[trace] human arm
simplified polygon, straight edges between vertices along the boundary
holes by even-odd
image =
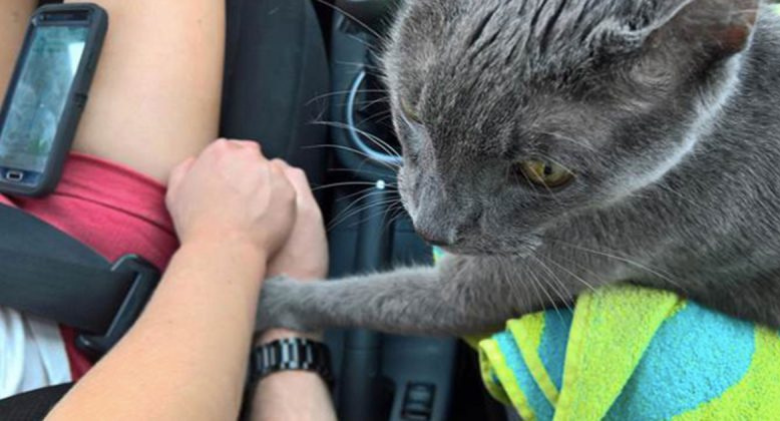
[[[297,213],[296,224],[288,241],[277,256],[270,264],[268,274],[272,276],[284,274],[303,280],[323,279],[327,275],[328,265],[328,249],[322,216],[303,172],[282,164],[289,179],[297,191]],[[252,401],[252,421],[299,420],[336,420],[335,411],[327,385],[318,374],[304,371],[288,371],[272,374],[258,383]],[[306,337],[317,340],[322,338],[320,333],[300,333],[281,329],[266,332],[258,338],[257,345],[266,344],[279,339],[294,337]]]
[[[245,379],[247,355],[254,325],[258,293],[265,275],[267,259],[281,247],[293,225],[295,213],[295,193],[280,169],[263,158],[252,143],[218,141],[205,150],[197,160],[191,160],[175,169],[170,181],[168,203],[182,246],[174,257],[153,298],[132,330],[55,408],[48,420],[134,419],[235,419],[238,413]]]

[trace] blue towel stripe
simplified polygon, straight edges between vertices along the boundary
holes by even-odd
[[[493,336],[505,358],[507,364],[514,374],[520,388],[524,393],[529,405],[539,421],[551,421],[554,416],[554,410],[534,379],[524,360],[518,347],[511,333],[505,332]]]
[[[569,340],[569,334],[574,315],[572,311],[555,311],[553,310],[544,312],[545,322],[545,326],[539,351],[540,357],[547,371],[553,382],[559,391],[562,389],[563,376],[567,345]]]
[[[607,419],[612,420],[645,419],[667,419],[694,409],[700,405],[718,397],[742,379],[750,367],[755,348],[754,331],[750,324],[705,309],[690,302],[687,307],[668,320],[662,325],[621,395],[610,410]],[[707,331],[690,329],[698,325],[708,325]]]

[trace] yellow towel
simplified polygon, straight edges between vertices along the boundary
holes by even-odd
[[[493,396],[505,403],[514,406],[525,420],[657,420],[668,419],[691,420],[765,420],[780,419],[780,333],[723,315],[682,299],[671,293],[632,286],[615,286],[584,294],[579,297],[573,310],[552,310],[508,322],[506,330],[479,342],[480,356],[484,381]]]

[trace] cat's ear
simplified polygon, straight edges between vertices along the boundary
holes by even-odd
[[[760,0],[663,0],[661,9],[657,11],[656,17],[645,30],[646,35],[645,42],[646,46],[652,48],[666,48],[683,45],[688,51],[699,52],[714,60],[726,58],[745,50],[757,20]]]

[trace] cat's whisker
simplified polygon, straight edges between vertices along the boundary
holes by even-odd
[[[381,56],[382,51],[381,47],[381,43],[378,45],[365,39],[361,38],[355,34],[346,33],[347,37],[363,45],[367,49],[369,54],[373,54],[377,57]]]
[[[537,276],[537,274],[533,271],[529,271],[528,274],[533,278],[535,283],[540,288],[542,292],[547,298],[560,318],[562,317],[556,301],[549,292],[546,284],[543,278]],[[543,303],[545,301],[541,300],[539,301]]]
[[[357,128],[353,128],[357,131],[356,132],[362,135],[367,139],[373,142],[383,150],[387,154],[398,158],[402,158],[401,154],[397,151],[388,143],[379,137]]]
[[[362,189],[354,193],[352,193],[346,196],[338,198],[336,202],[342,202],[350,200],[355,198],[356,197],[366,194],[374,190],[375,190],[375,186],[373,186],[363,189]]]
[[[348,125],[349,124],[338,122],[328,122],[327,121],[312,123],[317,124],[324,125],[336,128],[348,130],[352,129],[357,133],[363,136],[368,140],[373,142],[387,154],[401,159],[401,155],[386,142],[378,137],[356,127]],[[399,166],[394,164],[386,163],[389,166],[393,166],[396,170]],[[367,154],[361,153],[368,158],[372,158]]]
[[[399,199],[398,201],[390,205],[385,212],[382,219],[386,221],[382,232],[385,234],[389,231],[393,224],[400,218],[398,216],[399,206],[402,210],[403,206]],[[388,215],[390,216],[388,220]]]
[[[373,135],[367,134],[369,133],[361,131],[358,132],[362,132],[368,137],[366,138],[370,140],[380,147],[383,151],[389,155],[399,159],[403,158],[400,152],[393,148],[389,143],[378,137]]]
[[[353,104],[359,105],[363,107],[368,108],[375,105],[385,101],[384,99],[380,100],[375,99],[371,100],[359,100],[361,101],[356,100]],[[364,119],[360,121],[365,121],[365,119]]]
[[[392,115],[392,110],[387,109],[389,110],[385,110],[379,111],[358,121],[356,125],[359,126],[366,122],[370,122],[374,120],[375,118],[384,116],[388,115]]]
[[[592,291],[596,292],[596,288],[581,277],[575,274],[569,270],[564,266],[558,263],[553,259],[544,259],[544,256],[541,255],[536,257],[544,260],[549,263],[553,264],[570,276],[585,286]]]
[[[341,145],[313,145],[311,146],[303,147],[304,150],[309,149],[314,149],[331,148],[345,151],[349,152],[354,153],[365,158],[366,161],[376,162],[394,172],[398,170],[399,166],[380,161],[374,161],[373,158],[364,152],[357,149]]]
[[[351,212],[357,207],[359,207],[359,204],[368,199],[379,194],[376,192],[370,192],[359,198],[349,205],[336,216],[332,220],[327,226],[327,230],[330,231],[354,215],[360,212],[363,208],[358,209],[356,213]]]
[[[373,100],[364,99],[366,100],[356,100],[352,103],[354,104],[364,108],[368,108],[378,103],[383,102],[376,99],[371,99]],[[347,104],[346,103],[346,102],[341,104],[342,106]]]
[[[310,105],[315,102],[335,96],[341,95],[345,95],[350,94],[353,90],[337,90],[339,91],[334,91],[324,94],[318,95],[312,98],[305,103],[306,106]],[[355,92],[360,93],[388,93],[387,89],[360,89]]]
[[[680,289],[684,293],[687,289],[678,282],[669,276],[651,268],[627,256],[622,256],[602,251],[589,249],[581,246],[550,238],[551,237],[546,237],[564,246],[574,249],[622,262],[660,278]],[[609,251],[617,253],[614,249]]]
[[[531,255],[531,257],[535,259],[539,265],[541,265],[546,272],[551,276],[552,282],[548,283],[553,291],[558,296],[569,311],[573,311],[570,302],[571,298],[566,296],[567,291],[566,286],[560,278],[545,263],[540,259],[535,256]]]
[[[350,218],[364,212],[390,205],[399,199],[393,198],[391,199],[386,199],[375,203],[371,203],[363,206],[354,210],[344,217],[339,222],[339,224],[344,222]],[[363,218],[350,225],[350,229],[356,227],[364,223],[377,214],[375,212],[374,214],[370,214]]]
[[[376,38],[381,39],[381,35],[368,25],[364,22],[357,18],[353,15],[347,12],[342,8],[335,5],[325,0],[315,0],[319,3],[325,6],[330,8],[336,12],[346,17],[351,21],[359,25],[365,30],[376,37]]]
[[[383,126],[394,130],[394,128],[392,124],[383,124],[392,119],[393,115],[392,110],[391,112],[375,121],[374,123],[377,124],[382,124]]]
[[[538,303],[544,304],[545,301],[541,294],[539,290],[540,287],[534,277],[533,278],[529,272],[528,277],[531,281],[529,283],[533,289],[535,295]],[[524,289],[518,287],[514,287],[515,290],[512,294],[513,297],[521,297],[526,294],[527,291],[523,290]],[[511,287],[517,283],[509,283],[510,287]]]
[[[357,173],[367,175],[381,179],[387,176],[379,172],[361,169],[336,168],[328,169],[328,172],[336,172],[353,173]],[[387,183],[387,186],[395,187],[398,186],[394,183]]]
[[[373,65],[369,63],[363,62],[353,62],[338,60],[334,60],[333,63],[339,66],[347,66],[362,69],[364,68],[378,72],[382,72],[384,70],[379,66]]]
[[[358,211],[354,213],[350,213],[353,209],[357,207],[364,201],[372,197],[384,194],[387,194],[387,192],[380,190],[374,190],[366,193],[362,196],[355,200],[344,209],[335,217],[333,219],[330,225],[335,226],[339,224],[350,217],[358,213],[364,209],[362,206]],[[372,206],[377,204],[373,203]]]
[[[408,216],[402,202],[399,200],[398,204],[392,205],[396,208],[394,210],[395,214],[392,218],[388,223],[388,225],[391,225],[405,217]]]
[[[367,107],[383,103],[391,104],[390,103],[389,91],[388,94],[377,98],[370,101],[367,105]]]
[[[327,230],[330,231],[353,216],[373,206],[379,205],[376,203],[360,206],[361,203],[371,198],[382,194],[386,194],[386,192],[373,189],[366,189],[361,191],[362,195],[351,203],[336,216],[332,220],[328,225]]]
[[[401,200],[397,197],[393,197],[387,199],[384,201],[373,204],[373,207],[378,208],[386,207],[385,211],[382,214],[381,220],[383,225],[386,220],[388,211],[390,208],[398,204]],[[366,217],[360,219],[350,226],[351,228],[359,226],[366,222],[372,218],[378,215],[377,211],[373,213],[369,213]],[[361,209],[364,211],[371,209],[371,206],[367,209]]]
[[[344,182],[334,183],[316,187],[311,190],[314,192],[333,188],[342,187],[365,186],[372,186],[373,189],[376,185],[376,183],[372,182],[354,181],[349,182]]]

